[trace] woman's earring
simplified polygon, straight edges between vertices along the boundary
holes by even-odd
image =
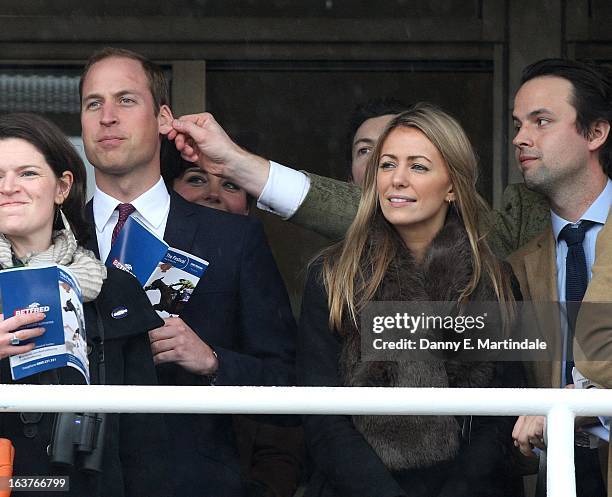
[[[63,229],[64,229],[70,232],[72,231],[71,228],[70,224],[66,216],[63,211],[61,204],[59,209],[60,213],[61,221],[62,219]]]
[[[54,230],[58,228],[57,227],[59,224],[60,216],[61,204],[57,205],[56,203],[53,225]]]
[[[69,227],[69,225],[65,216],[62,209],[62,204],[58,204],[56,207],[55,214],[54,223],[53,225],[55,230],[57,231],[65,229]]]

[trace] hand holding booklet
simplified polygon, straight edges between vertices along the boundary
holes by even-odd
[[[33,339],[35,346],[33,350],[10,358],[11,373],[14,381],[47,370],[67,366],[77,369],[84,377],[88,385],[90,380],[87,352],[87,344],[81,290],[76,280],[68,268],[56,265],[36,267],[23,267],[7,269],[0,272],[0,293],[2,297],[2,311],[5,317],[26,313],[44,312],[46,316],[42,322],[34,323],[26,327],[45,327],[45,333]]]
[[[191,254],[169,246],[166,242],[160,239],[135,217],[130,216],[118,236],[110,251],[105,264],[109,267],[115,267],[128,271],[136,277],[144,288],[154,308],[161,317],[178,316],[210,263]]]

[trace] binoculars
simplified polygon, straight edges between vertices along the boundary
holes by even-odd
[[[64,466],[75,466],[75,460],[79,469],[85,472],[96,473],[102,473],[103,457],[107,418],[105,413],[56,413],[54,421],[51,444],[46,448],[52,464]]]

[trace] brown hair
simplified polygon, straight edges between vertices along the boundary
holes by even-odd
[[[576,128],[585,138],[589,137],[592,131],[593,124],[599,121],[606,121],[612,125],[612,70],[605,66],[599,66],[591,62],[585,62],[566,59],[542,59],[524,68],[521,78],[521,85],[533,79],[540,77],[558,77],[567,80],[572,86],[571,105],[576,109]],[[603,169],[608,175],[612,175],[612,133],[609,134],[599,153],[599,159]]]
[[[169,105],[169,86],[166,78],[162,70],[159,66],[143,56],[135,52],[126,49],[110,47],[107,47],[95,52],[88,60],[82,72],[79,83],[79,95],[81,103],[83,97],[82,90],[84,82],[89,71],[93,65],[105,59],[113,57],[122,58],[126,58],[140,62],[149,83],[149,87],[153,100],[155,115],[158,116],[161,105]]]
[[[57,178],[60,178],[64,171],[70,171],[73,176],[73,183],[69,193],[62,205],[62,209],[71,226],[76,239],[82,246],[89,237],[89,226],[85,218],[86,180],[86,169],[79,155],[60,129],[56,125],[39,115],[26,113],[15,113],[0,116],[0,140],[12,138],[22,139],[36,148],[43,156]],[[59,225],[53,228],[58,229]]]

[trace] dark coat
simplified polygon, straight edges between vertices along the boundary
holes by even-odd
[[[404,496],[417,497],[466,496],[496,497],[515,495],[511,473],[511,434],[514,418],[430,416],[304,416],[305,436],[315,467],[306,497],[391,497]],[[297,371],[299,384],[317,386],[476,386],[483,387],[518,386],[522,384],[522,372],[514,365],[509,368],[499,363],[457,363],[381,362],[361,362],[359,331],[345,324],[342,334],[329,330],[327,296],[321,278],[321,263],[316,263],[310,270],[306,284],[299,330]],[[470,276],[469,246],[462,227],[448,223],[432,244],[422,265],[416,264],[407,250],[401,245],[374,299],[384,301],[452,301]],[[481,300],[491,300],[491,289],[478,285],[477,294]],[[462,426],[470,432],[469,437],[460,437]]]
[[[218,354],[219,366],[215,380],[215,385],[290,385],[294,383],[295,323],[285,288],[259,221],[253,218],[231,214],[189,203],[172,191],[170,209],[164,239],[169,245],[207,260],[210,264],[180,316]],[[175,442],[167,459],[172,462],[177,494],[193,497],[240,497],[244,493],[231,415],[203,415],[179,414],[167,416],[171,439]],[[174,364],[164,364],[157,369],[160,383],[168,385],[209,385],[211,378],[194,375]],[[87,210],[93,225],[92,202]],[[90,248],[98,253],[97,244],[92,243]]]
[[[54,413],[38,414],[40,420],[30,425],[22,421],[23,415],[32,420],[33,413],[8,413],[0,415],[0,437],[9,438],[15,447],[14,476],[41,475],[68,475],[70,479],[70,492],[61,494],[78,497],[88,496],[139,497],[159,496],[164,497],[173,495],[164,463],[167,447],[167,436],[163,416],[156,414],[107,414],[107,429],[104,448],[103,475],[90,475],[73,468],[51,466],[45,449],[50,444]],[[91,377],[91,384],[101,383],[101,372],[106,384],[155,385],[157,381],[147,331],[159,327],[162,321],[150,307],[146,295],[135,278],[122,271],[111,269],[96,301],[84,304]],[[71,367],[54,370],[57,374],[47,372],[21,380],[17,383],[42,383],[79,384],[84,383],[82,376]],[[8,359],[0,361],[0,380],[4,383],[12,383]],[[128,312],[123,319],[113,319],[110,314],[118,307],[126,307]],[[20,492],[19,496],[40,495],[40,492]]]

